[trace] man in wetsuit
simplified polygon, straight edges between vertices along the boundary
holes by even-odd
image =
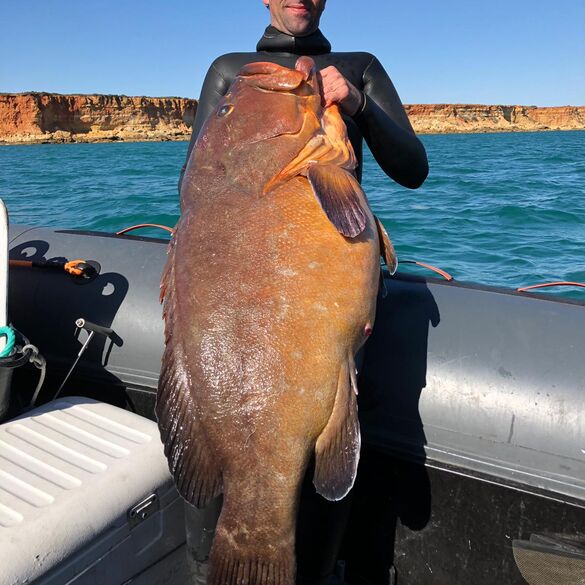
[[[379,165],[389,177],[405,187],[418,188],[429,174],[425,149],[414,133],[395,88],[379,61],[369,53],[343,53],[331,52],[331,45],[319,30],[319,22],[327,0],[262,0],[270,11],[271,23],[258,43],[256,52],[226,54],[216,59],[207,73],[201,93],[186,161],[181,173],[181,183],[187,162],[202,126],[219,101],[227,92],[236,75],[245,64],[260,61],[270,61],[293,69],[299,56],[311,56],[321,74],[324,105],[337,103],[348,129],[348,133],[358,161],[357,176],[361,181],[362,163],[362,144],[364,138]],[[302,493],[297,531],[297,582],[304,585],[326,585],[333,573],[347,520],[351,499],[351,493],[339,502],[328,502],[316,493],[312,484],[312,471],[309,470]],[[203,511],[196,521],[210,528],[214,525],[218,508],[212,505],[207,511]],[[204,558],[207,552],[194,543],[196,557]]]
[[[331,45],[319,30],[319,22],[327,0],[262,0],[270,11],[271,23],[258,43],[255,52],[225,54],[215,60],[207,73],[201,93],[187,156],[187,162],[200,130],[210,113],[228,90],[236,75],[243,65],[257,61],[270,61],[293,69],[298,56],[311,55],[322,76],[324,104],[338,103],[348,130],[348,134],[358,160],[357,177],[361,181],[362,161],[362,143],[364,138],[377,162],[387,175],[401,185],[415,189],[423,183],[428,173],[428,164],[424,147],[415,134],[392,82],[377,58],[366,52],[343,53],[331,52]],[[181,175],[181,182],[186,166],[185,162]]]

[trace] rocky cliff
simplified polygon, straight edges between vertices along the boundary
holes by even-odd
[[[37,93],[21,94],[0,94],[0,141],[6,143],[75,142],[166,140],[183,140],[188,138],[196,110],[197,100],[174,98],[133,97],[113,95],[68,95]]]
[[[78,142],[164,140],[188,140],[197,105],[196,100],[181,98],[160,98],[105,95],[68,95],[37,93],[20,94],[0,94],[0,143]],[[420,133],[456,133],[585,129],[585,106],[546,107],[436,104],[432,105],[406,105],[406,110],[416,131]]]
[[[521,131],[561,130],[585,130],[585,106],[540,107],[528,106],[434,104],[432,105],[409,105],[405,106],[406,111],[415,130],[420,133],[467,133]]]

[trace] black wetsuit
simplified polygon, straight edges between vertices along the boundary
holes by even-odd
[[[292,68],[300,55],[308,55],[313,58],[319,70],[334,65],[346,79],[363,92],[365,99],[362,109],[353,117],[344,116],[350,138],[359,163],[357,174],[361,181],[362,137],[366,141],[379,165],[389,177],[405,187],[418,188],[424,181],[429,171],[425,149],[414,133],[398,95],[390,79],[377,58],[367,52],[355,52],[347,53],[331,52],[331,45],[319,30],[306,37],[291,37],[269,25],[257,46],[257,52],[232,53],[221,56],[213,62],[206,76],[201,93],[188,152],[188,159],[202,125],[219,101],[227,92],[236,75],[243,65],[257,61],[268,61]],[[185,167],[186,162],[181,173],[181,182]]]
[[[425,149],[414,133],[395,88],[379,61],[373,55],[364,52],[344,53],[331,52],[331,45],[319,30],[306,37],[291,37],[269,25],[257,46],[257,52],[226,54],[215,60],[206,75],[199,102],[186,163],[201,128],[209,115],[228,90],[235,77],[244,64],[259,61],[269,61],[292,68],[301,54],[311,56],[320,70],[333,64],[347,80],[363,92],[365,98],[361,110],[353,117],[344,116],[350,138],[359,163],[357,174],[361,180],[362,142],[364,137],[377,162],[387,175],[403,186],[417,189],[424,181],[429,171]],[[297,583],[303,585],[327,585],[334,569],[348,517],[352,493],[339,502],[328,502],[316,493],[312,483],[312,469],[309,469],[303,487],[297,529]],[[186,162],[181,173],[181,182],[185,168]]]

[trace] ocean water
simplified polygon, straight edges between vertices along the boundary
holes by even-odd
[[[365,156],[364,187],[374,211],[382,220],[392,237],[400,259],[427,262],[442,268],[461,281],[516,288],[523,285],[560,280],[585,282],[585,131],[563,132],[422,136],[430,160],[430,176],[422,187],[414,191],[402,188],[385,176],[367,151]],[[174,226],[179,214],[177,179],[187,148],[187,142],[119,143],[10,146],[0,147],[0,195],[7,205],[12,223],[87,229],[114,232],[133,224],[147,222]],[[585,289],[549,289],[550,293],[585,300]],[[419,268],[403,265],[400,270],[421,273]],[[162,235],[144,231],[144,235]]]

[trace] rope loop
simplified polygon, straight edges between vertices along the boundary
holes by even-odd
[[[0,358],[4,358],[10,355],[14,348],[16,336],[14,331],[11,326],[6,326],[0,327],[0,336],[6,336],[6,344],[4,348],[0,353]]]
[[[45,367],[46,361],[44,357],[40,354],[39,350],[36,346],[29,343],[23,346],[22,350],[21,350],[23,354],[30,352],[30,354],[28,358],[31,364],[33,364],[37,369],[41,369]]]

